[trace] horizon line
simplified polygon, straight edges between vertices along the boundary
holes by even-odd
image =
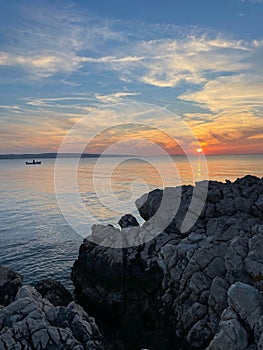
[[[6,153],[0,154],[0,158],[1,160],[6,159],[8,159],[8,157],[42,157],[49,155],[51,159],[52,158],[56,158],[59,155],[71,156],[75,155],[79,155],[80,153],[76,152],[67,152],[63,153],[53,152],[43,152],[39,153]],[[259,152],[255,153],[226,153],[204,154],[206,153],[200,154],[172,154],[168,153],[169,156],[179,156],[183,157],[190,156],[197,156],[197,157],[201,155],[205,157],[216,156],[240,156],[259,155],[263,155],[263,152]],[[82,156],[101,157],[112,157],[116,156],[121,157],[121,156],[132,157],[139,157],[140,155],[117,154],[113,154],[93,153],[81,153],[81,157]],[[145,155],[148,157],[154,157],[156,156],[161,157],[164,155]]]

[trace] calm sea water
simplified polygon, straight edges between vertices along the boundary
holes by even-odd
[[[26,166],[23,160],[0,160],[0,264],[11,268],[21,273],[26,283],[34,283],[44,278],[54,278],[70,287],[70,270],[78,254],[78,250],[83,238],[76,233],[68,224],[62,214],[57,202],[54,185],[54,168],[55,160],[44,159],[41,166]],[[202,162],[196,157],[189,163],[185,157],[173,157],[173,166],[164,159],[153,157],[148,163],[137,159],[103,158],[98,166],[96,158],[81,159],[78,169],[78,183],[81,199],[87,208],[98,221],[116,225],[120,216],[126,213],[133,213],[139,220],[139,216],[134,204],[134,200],[151,189],[190,183],[207,178],[222,181],[226,179],[234,180],[247,174],[263,177],[263,155],[236,155],[234,156],[207,156],[208,174],[204,171]],[[63,176],[67,177],[71,166],[71,160],[65,159],[62,164]],[[87,225],[87,236],[91,226]],[[70,192],[70,188],[65,187],[65,191]],[[109,171],[113,164],[113,172]]]

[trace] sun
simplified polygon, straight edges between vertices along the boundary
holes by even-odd
[[[196,152],[201,153],[203,151],[202,148],[198,148],[197,147]]]

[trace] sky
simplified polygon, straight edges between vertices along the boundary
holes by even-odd
[[[74,144],[86,138],[89,142],[86,151],[100,153],[112,145],[130,139],[139,147],[144,147],[144,140],[150,140],[175,155],[182,145],[187,145],[193,154],[200,146],[206,154],[240,154],[263,153],[263,0],[200,0],[126,1],[122,0],[80,1],[38,1],[14,0],[8,2],[0,1],[0,153],[26,153],[57,152],[64,138],[75,124],[84,119],[86,127],[84,132],[72,141],[70,151],[76,151]],[[116,116],[113,111],[117,103],[120,107]]]

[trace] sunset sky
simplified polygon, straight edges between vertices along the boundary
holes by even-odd
[[[167,131],[176,139],[184,138],[184,134],[174,121],[171,112],[190,127],[206,154],[245,153],[263,153],[263,0],[165,0],[161,1],[135,0],[32,1],[17,0],[8,2],[0,1],[0,153],[56,152],[61,142],[73,125],[83,117],[88,121],[90,135],[95,135],[99,126],[108,130],[97,137],[88,151],[100,152],[110,144],[126,138],[150,138],[172,153],[177,153],[177,146],[154,127]],[[108,106],[121,102],[134,102],[150,104],[162,107],[168,114],[149,113],[139,118],[133,111],[133,103],[128,112],[124,109],[115,120],[108,110]],[[144,123],[144,128],[126,126],[136,122]],[[114,129],[114,124],[125,124]]]

